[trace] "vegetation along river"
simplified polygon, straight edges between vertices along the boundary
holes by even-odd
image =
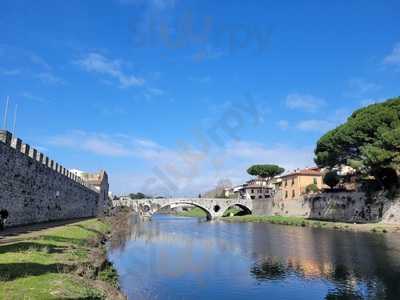
[[[208,222],[202,219],[161,215],[155,215],[150,222],[137,221],[134,216],[119,235],[114,236],[109,252],[109,258],[114,264],[119,274],[122,289],[129,299],[380,299],[400,299],[400,236],[395,234],[379,234],[356,232],[346,232],[324,229],[295,227],[261,223],[226,223],[222,221]]]

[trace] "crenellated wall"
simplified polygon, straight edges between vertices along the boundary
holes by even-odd
[[[9,132],[0,130],[0,209],[6,209],[9,213],[9,217],[5,226],[12,226],[57,220],[96,216],[99,212],[105,210],[98,206],[105,203],[100,196],[109,192],[97,189],[78,176],[70,172],[60,164],[24,143],[19,139],[12,136]],[[107,180],[105,172],[103,179]],[[102,185],[108,188],[108,183]]]

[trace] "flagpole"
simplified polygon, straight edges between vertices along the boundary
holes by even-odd
[[[15,105],[14,113],[13,128],[13,134],[15,137],[16,133],[16,128],[17,116],[18,104]]]
[[[9,101],[9,97],[7,96],[6,100],[6,104],[4,114],[3,123],[3,127],[6,131],[7,129],[7,119],[8,111]]]

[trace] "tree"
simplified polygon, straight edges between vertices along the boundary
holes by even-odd
[[[393,175],[393,171],[400,171],[400,96],[378,104],[373,104],[355,111],[347,120],[345,123],[330,131],[320,138],[315,149],[315,162],[320,167],[326,167],[331,169],[343,165],[349,165],[356,168],[359,173],[371,175],[381,182],[388,182],[387,178],[389,173]],[[393,181],[392,177],[389,182]]]
[[[307,195],[309,193],[315,193],[319,191],[317,184],[313,183],[314,184],[310,184],[306,186],[306,191]]]
[[[330,171],[325,174],[323,178],[323,182],[327,185],[332,189],[340,182],[340,178],[336,171]]]
[[[130,193],[129,196],[131,199],[145,199],[146,197],[146,195],[140,192],[136,193]]]
[[[263,178],[272,178],[283,173],[285,169],[279,166],[271,164],[265,164],[263,165],[254,165],[250,167],[247,171],[248,174],[255,176],[259,176]]]

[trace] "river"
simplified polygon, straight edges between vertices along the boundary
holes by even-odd
[[[324,229],[296,227],[259,223],[226,223],[222,221],[208,222],[200,219],[159,215],[155,215],[151,222],[142,222],[133,217],[126,226],[123,234],[114,237],[109,252],[109,258],[114,264],[119,274],[122,291],[131,299],[312,299],[400,299],[400,236],[395,234],[378,234],[346,232]]]

